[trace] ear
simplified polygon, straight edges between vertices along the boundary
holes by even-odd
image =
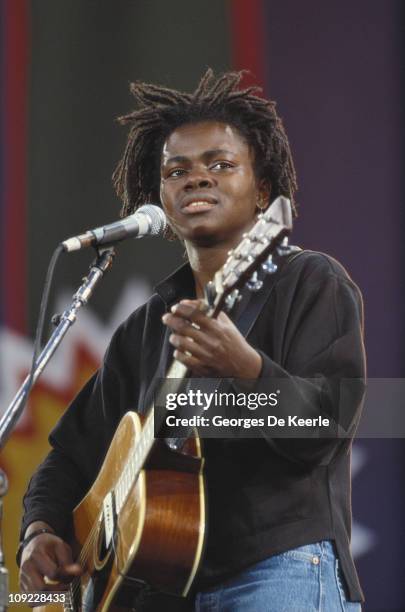
[[[269,180],[263,179],[259,182],[257,191],[258,201],[260,204],[259,206],[263,211],[267,209],[270,203],[271,193],[271,184]]]

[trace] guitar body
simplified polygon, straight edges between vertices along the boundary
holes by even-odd
[[[128,598],[145,582],[160,590],[186,596],[201,560],[205,526],[205,508],[201,453],[198,438],[188,439],[182,453],[172,452],[163,442],[157,445],[131,490],[120,512],[115,518],[113,544],[105,547],[103,501],[108,493],[114,489],[131,453],[133,453],[142,428],[141,419],[135,412],[129,412],[123,417],[113,439],[97,479],[87,494],[75,509],[73,515],[74,529],[79,562],[84,569],[84,574],[70,585],[71,607],[65,606],[69,610],[100,612],[120,610],[130,607]],[[55,606],[46,606],[41,608],[47,612],[55,610]]]

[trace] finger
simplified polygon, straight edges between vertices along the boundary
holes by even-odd
[[[222,323],[227,324],[234,325],[234,324],[227,314],[223,311],[220,311],[218,315],[216,320]]]
[[[208,309],[208,305],[207,304],[204,300],[200,299],[190,300],[192,299],[184,299],[179,302],[179,304],[182,304],[190,306],[195,308],[199,311],[203,313],[206,313]]]
[[[69,545],[64,542],[60,540],[59,545],[55,547],[53,551],[55,560],[58,567],[63,566],[68,566],[73,564],[73,558],[72,551]]]
[[[80,565],[76,563],[69,563],[71,564],[60,566],[58,567],[56,572],[54,572],[52,576],[47,575],[48,584],[57,584],[61,582],[64,583],[70,582],[73,578],[82,575],[83,571]]]
[[[45,578],[47,582],[45,586],[42,590],[43,591],[58,592],[64,592],[68,590],[69,588],[69,584],[72,580],[72,576],[67,580],[63,581],[49,580],[49,585],[48,583],[48,579],[46,576]]]
[[[192,342],[203,350],[207,357],[215,347],[218,340],[216,333],[212,338],[207,330],[205,331],[185,320],[168,314],[167,324],[173,333],[171,335],[168,340],[176,347],[181,347],[180,343],[180,339],[187,340],[188,344]],[[187,350],[191,350],[189,346]],[[203,356],[203,351],[200,355]]]
[[[44,581],[46,585],[55,586],[53,585],[57,585],[60,583],[56,580],[54,580],[48,577],[48,575],[45,575],[44,577]]]
[[[180,317],[170,313],[166,313],[162,318],[163,323],[170,327],[174,331],[183,335],[187,335],[196,339],[199,335],[194,332],[198,332],[202,329],[199,325],[189,320],[190,319]]]
[[[39,570],[30,563],[27,568],[22,567],[20,571],[20,587],[24,593],[40,591],[40,590],[44,589],[45,585],[43,575],[40,570]]]
[[[191,338],[174,334],[169,337],[169,342],[177,349],[183,353],[191,355],[200,361],[208,365],[212,361],[212,356],[210,352],[200,344]]]
[[[235,325],[226,313],[221,311],[216,318],[208,317],[205,313],[205,311],[201,311],[198,306],[200,301],[193,301],[183,300],[172,307],[171,312],[173,314],[188,320],[192,323],[198,324],[199,327],[207,331],[211,330],[215,333],[222,329],[231,328],[236,331],[238,331]]]
[[[210,334],[216,338],[217,338],[220,328],[216,320],[208,318],[204,315],[198,312],[190,313],[190,310],[186,307],[179,305],[174,313],[167,313],[162,316],[162,322],[177,333],[191,337],[197,341],[203,342],[204,338],[203,334]]]
[[[45,585],[44,578],[45,575],[53,575],[57,569],[57,565],[53,559],[43,552],[39,552],[33,551],[29,559],[22,564],[21,571],[22,575],[32,576],[35,581],[35,586],[42,589]]]
[[[207,366],[201,363],[197,358],[190,354],[186,354],[178,350],[174,350],[174,358],[182,363],[195,374],[199,376],[204,376],[208,377],[212,374],[212,370]]]
[[[188,320],[204,328],[211,320],[196,304],[190,304],[186,302],[182,301],[171,308],[171,313],[177,316]]]
[[[171,344],[183,352],[189,351],[196,357],[202,360],[211,362],[213,359],[217,358],[223,353],[222,346],[221,337],[224,333],[229,335],[229,331],[224,328],[224,321],[219,325],[216,321],[212,321],[210,328],[200,329],[193,327],[188,320],[180,318],[170,314],[165,314],[163,319],[174,332],[169,338]]]
[[[20,585],[22,592],[29,593],[29,592],[50,591],[63,591],[68,588],[67,584],[50,580],[39,570],[31,563],[27,569],[28,570],[21,570],[20,575]]]
[[[53,591],[54,590],[59,591],[63,591],[67,589],[69,584],[74,578],[78,578],[83,572],[82,568],[77,564],[73,564],[69,566],[62,566],[57,569],[52,575],[52,577],[47,575],[44,576],[44,580],[45,586],[43,590]]]
[[[65,582],[70,581],[73,577],[78,576],[82,573],[82,568],[78,563],[74,563],[73,561],[71,548],[65,543],[61,542],[61,544],[54,549],[54,556],[56,563],[56,565],[53,572],[46,572],[47,579],[49,584],[56,581],[57,583],[61,581]]]

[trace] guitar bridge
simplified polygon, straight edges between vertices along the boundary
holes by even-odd
[[[103,516],[104,522],[105,544],[106,549],[108,549],[113,540],[115,527],[115,503],[114,499],[113,492],[110,491],[106,496],[103,501]]]

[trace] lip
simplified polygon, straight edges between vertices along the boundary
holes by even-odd
[[[212,195],[201,193],[197,194],[190,195],[185,197],[181,204],[181,209],[183,209],[195,202],[206,202],[211,205],[215,205],[218,204],[218,200],[214,197]]]
[[[210,211],[216,208],[215,204],[203,201],[198,202],[202,202],[195,206],[193,206],[192,202],[191,204],[183,208],[181,212],[185,215],[193,215],[205,213]]]

